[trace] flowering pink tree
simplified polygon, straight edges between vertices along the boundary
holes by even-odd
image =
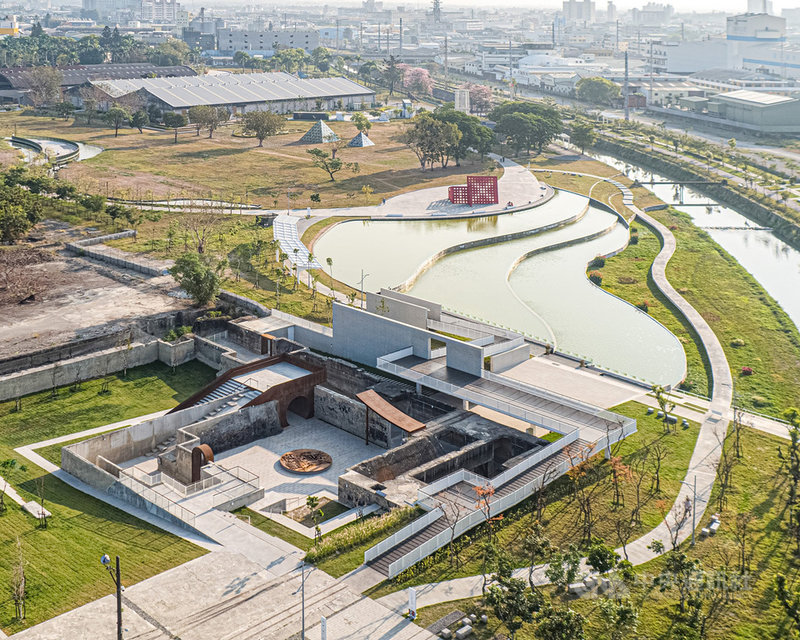
[[[427,69],[416,67],[408,67],[405,71],[403,82],[403,87],[414,93],[418,94],[431,95],[433,88],[433,81]]]
[[[491,109],[492,103],[492,93],[490,87],[472,83],[466,83],[461,88],[469,91],[470,99],[470,107],[473,112],[479,114],[485,114]]]

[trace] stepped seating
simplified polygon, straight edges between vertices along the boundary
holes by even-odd
[[[207,403],[221,398],[239,393],[243,394],[248,391],[252,391],[249,387],[235,380],[228,380],[195,403],[198,405]]]

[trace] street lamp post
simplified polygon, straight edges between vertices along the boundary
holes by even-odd
[[[696,484],[697,478],[695,473],[693,481],[693,485],[689,485],[687,482],[682,480],[681,483],[692,489],[693,493],[692,523],[691,540],[691,546],[695,545],[696,514],[697,499]]]
[[[365,307],[364,284],[365,279],[371,274],[365,274],[362,268],[361,273],[360,285],[361,295],[361,305],[363,309]]]
[[[111,561],[109,556],[105,553],[101,558],[101,564],[106,568],[115,584],[116,588],[117,610],[117,640],[123,640],[122,611],[122,602],[121,600],[123,588],[121,584],[120,557],[116,555],[116,562],[115,571],[111,566]]]

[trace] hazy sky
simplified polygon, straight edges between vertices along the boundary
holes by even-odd
[[[709,12],[714,11],[745,12],[747,8],[747,0],[731,0],[726,2],[722,0],[654,0],[658,3],[665,4],[672,4],[676,11],[683,12]],[[515,6],[523,6],[537,8],[555,8],[561,6],[561,0],[508,0],[508,4]],[[649,0],[615,0],[616,8],[624,10],[636,7],[643,7]],[[460,6],[486,6],[485,0],[443,0],[443,5]],[[800,2],[796,0],[773,1],[774,12],[779,15],[782,8],[800,6]],[[596,8],[604,11],[607,4],[607,0],[595,0]],[[397,3],[402,4],[402,0],[396,0]]]

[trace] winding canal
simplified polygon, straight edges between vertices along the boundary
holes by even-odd
[[[639,180],[644,187],[675,208],[688,214],[696,225],[707,230],[710,236],[745,268],[784,309],[796,326],[800,328],[800,252],[776,237],[770,230],[747,229],[759,225],[743,215],[688,187],[684,187],[682,200],[677,189],[672,185],[646,184],[650,181],[666,181],[670,179],[648,171],[643,168],[607,155],[592,155],[595,159],[614,167],[630,178]]]

